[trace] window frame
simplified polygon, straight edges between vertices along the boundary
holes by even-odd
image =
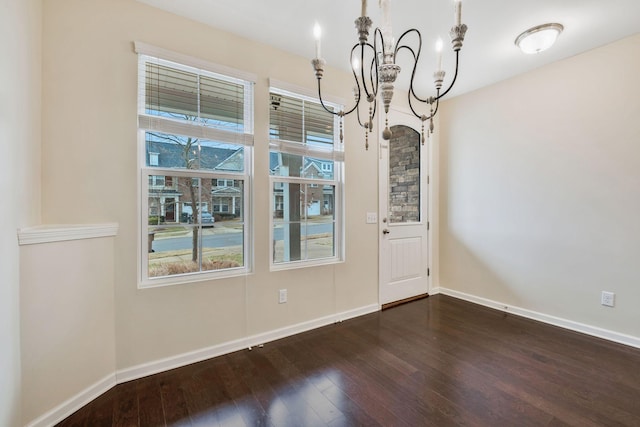
[[[274,175],[269,172],[269,261],[270,271],[278,271],[334,264],[345,262],[346,257],[345,242],[345,220],[346,216],[344,198],[345,176],[344,147],[340,139],[340,117],[333,115],[333,142],[330,149],[325,145],[308,144],[304,142],[294,142],[282,140],[269,136],[269,157],[273,151],[334,162],[331,170],[334,179]],[[311,185],[316,184],[321,188],[328,184],[334,187],[334,254],[330,257],[279,262],[275,262],[274,239],[274,231],[275,227],[274,214],[276,207],[274,188],[277,184],[281,188],[287,184]],[[307,102],[319,104],[317,97],[308,90],[287,83],[271,80],[269,88],[269,100],[274,94],[297,98]],[[343,104],[338,98],[330,98],[324,103],[340,112]],[[271,119],[269,114],[269,124]]]
[[[253,170],[254,100],[256,75],[250,74],[135,41],[135,51],[138,55],[138,127],[137,131],[138,173],[138,262],[138,289],[177,285],[246,275],[253,272],[254,264],[254,253],[253,236],[254,220],[252,208],[253,188]],[[149,277],[149,264],[148,241],[152,227],[148,223],[149,195],[149,178],[154,175],[167,177],[189,177],[204,180],[240,180],[244,182],[242,193],[243,255],[243,266],[209,271],[201,271],[157,277]],[[146,78],[144,63],[149,59],[158,60],[162,63],[176,64],[178,69],[187,69],[222,78],[231,82],[240,82],[244,85],[243,118],[243,131],[234,133],[230,131],[219,131],[214,127],[187,124],[180,127],[178,132],[168,132],[172,135],[190,136],[179,131],[191,128],[196,134],[190,133],[192,137],[228,144],[232,144],[243,148],[243,172],[209,169],[195,169],[164,167],[147,165],[146,132],[167,132],[153,129],[155,116],[146,114],[145,84]],[[202,234],[203,224],[194,224],[189,227],[198,227],[200,236],[198,244],[202,246]],[[184,203],[181,198],[174,203]],[[221,135],[223,139],[217,139],[215,135]],[[200,189],[207,186],[200,184]],[[171,179],[172,184],[177,180]]]

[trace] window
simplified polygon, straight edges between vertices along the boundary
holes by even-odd
[[[149,156],[149,165],[152,166],[158,166],[159,160],[159,153],[151,153],[150,151]]]
[[[234,187],[235,185],[234,180],[230,179],[217,179],[215,185],[218,187]]]
[[[141,189],[141,287],[172,284],[242,274],[250,270],[250,223],[249,199],[253,134],[253,83],[249,80],[212,71],[216,66],[137,43],[136,51],[139,55],[138,125],[141,163],[140,168],[143,185]],[[215,217],[223,196],[233,205],[233,213],[227,206],[224,220]],[[233,195],[216,194],[218,182],[233,183],[235,191]]]
[[[271,269],[290,268],[336,262],[344,259],[343,205],[342,201],[344,168],[342,147],[339,141],[338,116],[328,112],[313,98],[276,87],[270,87],[270,115],[269,120],[270,152],[271,230],[272,242]],[[340,111],[338,104],[324,104],[333,111]]]

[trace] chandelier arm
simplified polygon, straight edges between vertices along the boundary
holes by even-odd
[[[408,45],[401,45],[402,39],[407,36],[411,33],[417,34],[418,38],[418,52],[417,56],[414,55],[417,62],[422,48],[422,39],[420,31],[414,28],[405,31],[397,40],[395,49],[394,54],[394,61],[398,51],[402,48],[407,48],[413,51]]]
[[[369,47],[373,50],[375,55],[375,49],[371,44],[367,43],[358,43],[353,46],[351,53],[351,57],[353,57],[353,54],[357,47],[360,46],[360,70],[362,85],[366,96],[368,99],[371,95],[367,86],[366,81],[365,73],[364,58],[365,46]],[[371,87],[371,91],[375,97],[375,88],[373,84],[372,75],[371,78],[372,83]],[[358,77],[355,69],[352,67],[355,80],[358,82]]]
[[[377,96],[379,83],[378,72],[380,64],[380,59],[378,55],[377,45],[378,43],[378,36],[383,46],[383,55],[384,53],[384,38],[380,29],[380,28],[376,27],[374,31],[373,38],[373,49],[374,53],[372,62],[372,66],[375,70],[375,88],[374,95]],[[371,76],[373,81],[373,74],[372,76]]]
[[[441,94],[437,95],[436,99],[438,100],[446,95],[453,87],[456,81],[458,75],[459,55],[459,50],[456,50],[456,54],[455,71],[454,76],[451,82],[449,87]]]
[[[427,120],[434,118],[437,114],[439,107],[439,100],[437,97],[435,103],[435,108],[431,114],[431,115],[427,117]]]
[[[439,107],[439,100],[440,98],[439,93],[439,89],[436,96],[431,99],[423,102],[433,105],[435,102],[435,109],[432,110],[429,116],[419,114],[414,108],[412,102],[412,98],[410,92],[408,95],[408,103],[411,111],[415,116],[423,121],[429,120],[434,118],[437,114]],[[414,98],[419,101],[421,100],[414,95]],[[433,103],[429,102],[433,100]]]
[[[409,92],[408,95],[408,103],[411,111],[414,115],[415,117],[419,118],[423,117],[414,109],[412,102],[411,92]],[[415,98],[415,95],[414,96]],[[416,98],[417,100],[417,97]]]
[[[424,103],[428,103],[429,99],[427,98],[423,99],[416,94],[415,89],[413,83],[415,79],[419,56],[420,52],[416,53],[410,46],[405,45],[398,47],[397,51],[398,53],[402,49],[406,49],[410,51],[414,59],[414,63],[412,69],[411,78],[410,78],[409,96],[413,96],[417,101]]]
[[[372,59],[370,67],[370,80],[372,88],[372,94],[374,98],[377,96],[378,90],[378,73],[377,62],[375,58],[375,49],[374,51],[374,59]]]
[[[358,103],[352,108],[348,111],[347,112],[341,111],[336,112],[328,108],[325,104],[321,94],[321,79],[317,78],[318,84],[318,96],[320,103],[324,110],[331,114],[339,116],[343,116],[349,114],[354,111],[357,107]]]
[[[419,60],[422,48],[422,37],[420,31],[414,28],[407,30],[399,37],[394,54],[394,60],[397,55],[401,49],[406,49],[411,52],[414,61],[410,82],[410,86],[409,93],[417,100],[423,103],[428,103],[428,98],[423,99],[416,94],[413,83],[415,78],[417,67]],[[402,39],[410,34],[415,33],[418,38],[418,45],[417,52],[411,47],[407,44],[401,45]]]
[[[357,94],[355,107],[348,112],[344,113],[344,115],[346,115],[350,113],[355,109],[356,111],[356,115],[358,123],[361,127],[366,128],[366,124],[363,124],[360,115],[359,107],[360,103],[361,93],[360,85],[356,75],[355,70],[352,70],[356,82]]]
[[[417,112],[413,105],[412,100],[414,99],[423,103],[429,103],[430,100],[423,100],[416,96],[411,89],[407,94],[408,103],[411,111],[414,115],[416,117],[422,120],[427,120],[435,116],[435,112],[430,116],[426,116],[421,114]],[[435,99],[436,105],[438,101],[437,98],[432,98]],[[437,110],[437,105],[436,106],[436,112]]]

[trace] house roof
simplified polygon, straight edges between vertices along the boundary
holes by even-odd
[[[185,157],[185,146],[177,142],[170,142],[147,140],[147,153],[158,153],[158,167],[167,168],[185,168],[187,161],[199,162],[200,169],[235,171],[243,171],[244,162],[237,160],[243,157],[237,153],[242,152],[242,149],[233,149],[201,145],[199,148],[199,154],[196,152],[188,153],[189,155]]]

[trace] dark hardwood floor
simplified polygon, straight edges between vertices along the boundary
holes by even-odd
[[[640,426],[640,350],[613,343],[510,315],[441,295],[428,298],[267,344],[263,347],[239,352],[119,385],[63,421],[58,426],[441,426]]]

